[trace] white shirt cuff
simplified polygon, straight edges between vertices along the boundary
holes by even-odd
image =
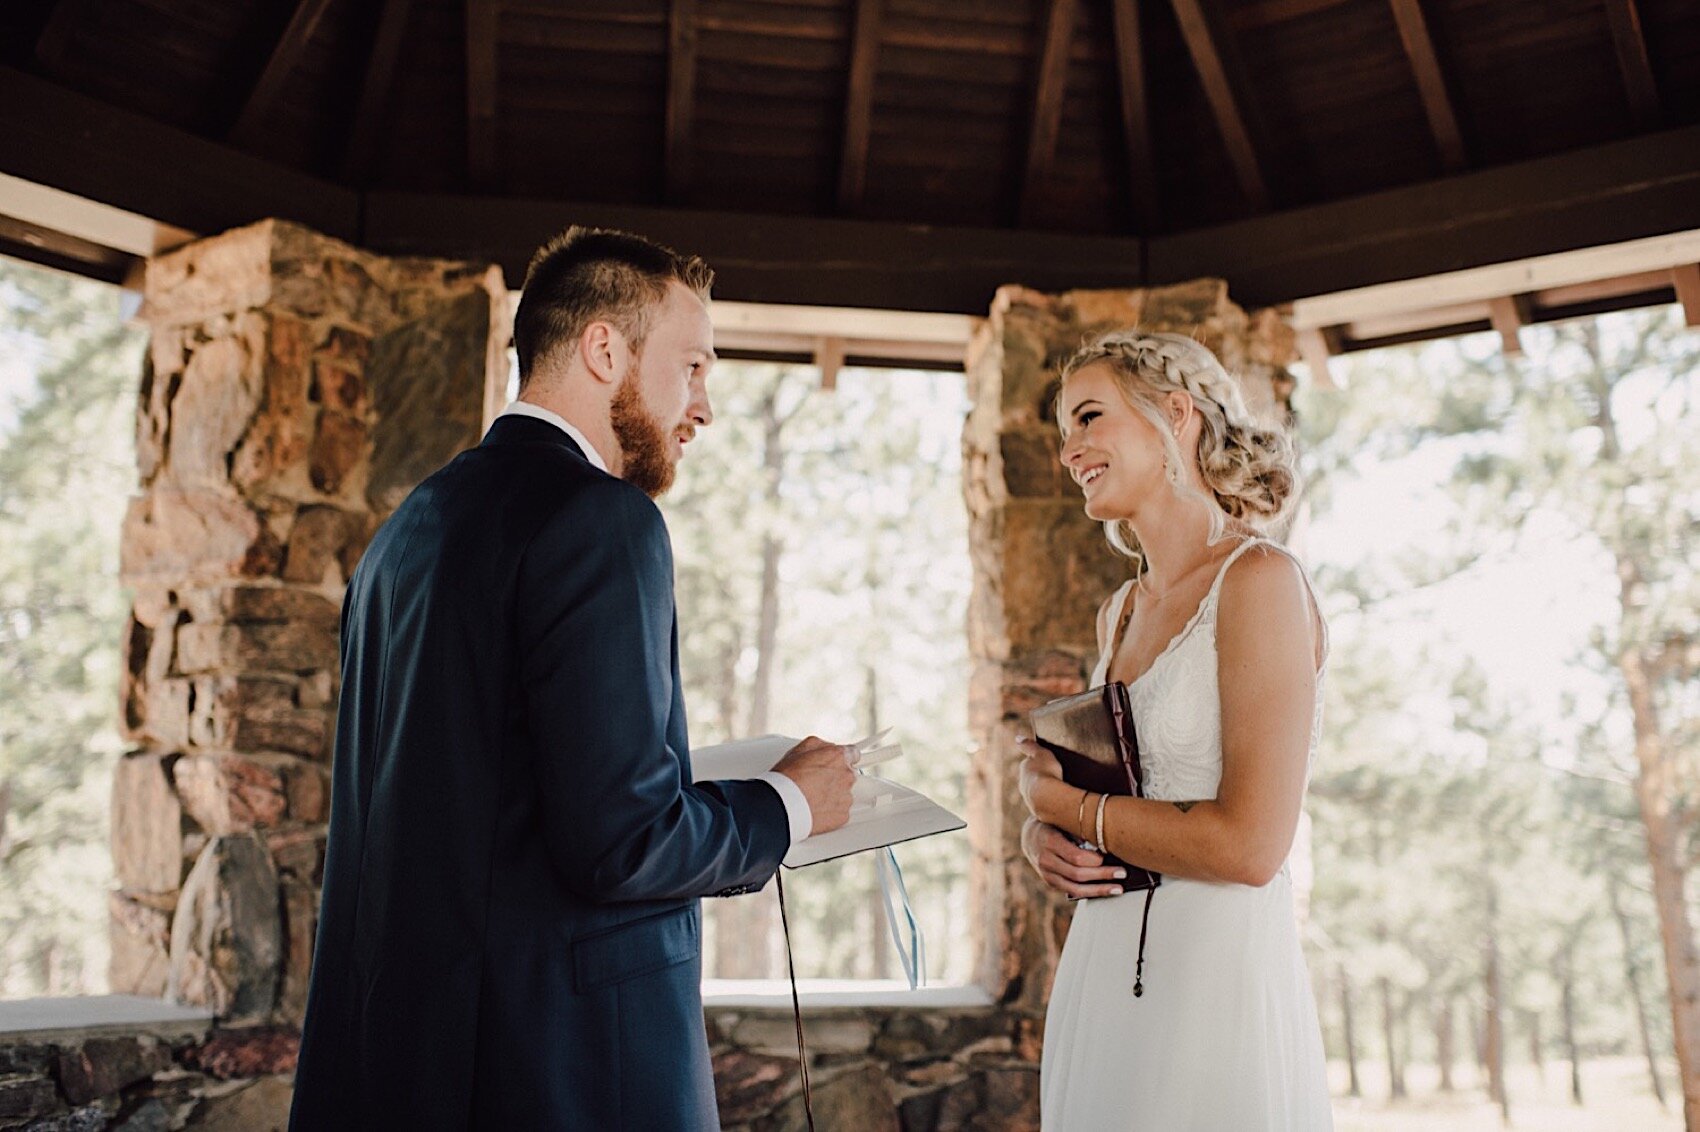
[[[800,787],[786,775],[773,771],[768,771],[755,776],[756,780],[766,782],[775,789],[784,805],[788,818],[791,844],[795,845],[809,836],[812,826],[812,810]]]

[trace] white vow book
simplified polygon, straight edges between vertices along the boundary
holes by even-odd
[[[915,790],[885,778],[861,774],[853,787],[851,812],[847,824],[834,831],[809,837],[793,845],[782,862],[786,867],[796,868],[965,827],[965,821]],[[691,759],[695,781],[749,778],[771,769],[799,740],[777,734],[691,750]],[[903,753],[900,744],[878,746],[879,735],[855,745],[862,750],[860,768],[884,762]]]

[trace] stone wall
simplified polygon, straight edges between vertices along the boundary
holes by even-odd
[[[1038,1051],[1022,1048],[1010,1014],[993,1006],[881,1006],[805,1007],[805,1037],[810,1054],[812,1099],[817,1126],[824,1132],[991,1132],[1034,1132],[1037,1128],[1037,1079],[1030,1069]],[[706,1010],[722,1124],[727,1132],[796,1132],[806,1127],[796,1053],[794,1022],[789,1009],[711,1006]]]
[[[1126,562],[1108,548],[1101,526],[1085,518],[1078,490],[1058,461],[1060,442],[1052,406],[1057,368],[1091,333],[1133,326],[1195,335],[1241,378],[1249,404],[1268,420],[1285,420],[1293,382],[1284,365],[1293,355],[1293,332],[1270,311],[1249,315],[1231,302],[1222,280],[1200,280],[1146,291],[1072,292],[1051,297],[1014,286],[1001,289],[969,352],[968,371],[972,408],[964,433],[964,473],[974,571],[969,623],[972,671],[970,725],[981,746],[969,778],[969,813],[979,981],[1007,1011],[1017,1057],[1040,1049],[1044,1007],[1071,913],[1069,901],[1046,891],[1021,854],[1018,837],[1027,814],[1016,785],[1019,755],[1013,743],[1033,706],[1084,690],[1096,658],[1095,615],[1100,602],[1128,576]],[[1027,1059],[1027,1071],[1037,1075],[1036,1056]]]
[[[295,1049],[294,1032],[285,1027],[216,1031],[203,1024],[194,1027],[145,1025],[31,1035],[0,1044],[0,1129],[27,1129],[31,1132],[165,1132],[169,1129],[196,1129],[202,1132],[282,1132],[287,1127]]]
[[[119,891],[112,896],[112,990],[207,1007],[235,1044],[247,1027],[267,1049],[300,1027],[315,929],[337,696],[339,607],[346,580],[376,527],[419,480],[480,437],[489,404],[506,386],[506,296],[497,270],[436,261],[384,259],[282,222],[265,222],[193,244],[148,263],[142,315],[152,333],[137,413],[140,490],[127,515],[122,540],[122,578],[134,597],[124,644],[122,727],[133,748],[115,768],[111,830]]]

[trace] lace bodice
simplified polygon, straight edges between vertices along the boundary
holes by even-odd
[[[1288,553],[1274,544],[1260,539],[1246,541],[1225,560],[1213,584],[1189,622],[1165,647],[1145,673],[1129,685],[1129,695],[1138,737],[1147,797],[1172,801],[1214,799],[1218,793],[1222,768],[1222,738],[1216,627],[1220,591],[1229,566],[1251,546],[1261,544]],[[1322,669],[1318,672],[1317,701],[1310,738],[1309,761],[1314,762],[1321,722],[1322,682],[1326,666],[1326,642]],[[1115,593],[1110,624],[1120,626],[1133,587],[1131,580]],[[1093,673],[1092,686],[1103,684],[1118,634],[1113,634]]]

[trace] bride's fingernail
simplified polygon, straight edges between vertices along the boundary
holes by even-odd
[[[1123,869],[1116,869],[1113,874],[1114,879],[1120,880],[1126,878],[1126,871]]]
[[[1121,895],[1124,892],[1120,886],[1112,886],[1110,890],[1110,895],[1115,896]]]

